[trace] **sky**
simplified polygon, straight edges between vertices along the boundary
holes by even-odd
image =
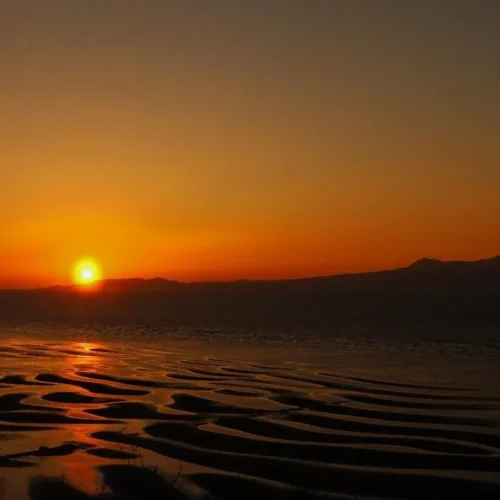
[[[403,266],[421,257],[470,260],[500,255],[500,2],[493,0],[237,0],[0,0],[0,287],[28,287],[68,283],[74,261],[90,255],[100,262],[104,277],[162,276],[183,281],[297,277],[373,270]]]

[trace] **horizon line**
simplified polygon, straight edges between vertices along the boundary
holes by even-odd
[[[156,281],[154,280],[169,282],[173,284],[184,285],[209,284],[226,284],[244,282],[251,283],[272,282],[285,282],[337,277],[359,275],[373,274],[407,269],[419,263],[432,262],[441,264],[452,263],[475,263],[491,261],[500,259],[500,253],[492,257],[484,258],[473,260],[443,260],[430,257],[423,257],[411,262],[405,266],[393,268],[387,268],[370,271],[350,272],[334,274],[315,275],[299,277],[262,279],[240,278],[229,280],[213,280],[191,281],[180,281],[160,276],[148,278],[144,277],[127,277],[107,278],[96,281],[92,283],[96,285],[114,281],[131,281],[135,280],[148,281]],[[0,291],[44,291],[59,288],[81,288],[81,285],[74,284],[55,284],[42,287],[14,288],[0,288]]]

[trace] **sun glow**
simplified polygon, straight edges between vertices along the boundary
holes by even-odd
[[[73,280],[75,284],[83,286],[89,286],[97,283],[101,278],[101,272],[100,267],[96,261],[89,258],[84,258],[86,259],[81,259],[75,263],[73,271]]]

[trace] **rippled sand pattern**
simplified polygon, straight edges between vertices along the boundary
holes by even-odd
[[[0,404],[0,498],[148,498],[297,498],[314,498],[318,495],[335,498],[497,498],[500,493],[500,400],[493,394],[475,389],[425,385],[353,376],[291,364],[276,365],[192,355],[178,350],[150,349],[129,345],[64,342],[18,341],[4,342],[1,349]]]

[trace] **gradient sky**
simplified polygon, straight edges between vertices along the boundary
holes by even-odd
[[[105,277],[160,276],[183,280],[290,277],[398,267],[425,255],[445,259],[471,259],[500,255],[500,3],[496,0],[70,0],[0,0],[0,287],[36,286],[68,282],[72,263],[81,256],[92,255],[102,263]]]

